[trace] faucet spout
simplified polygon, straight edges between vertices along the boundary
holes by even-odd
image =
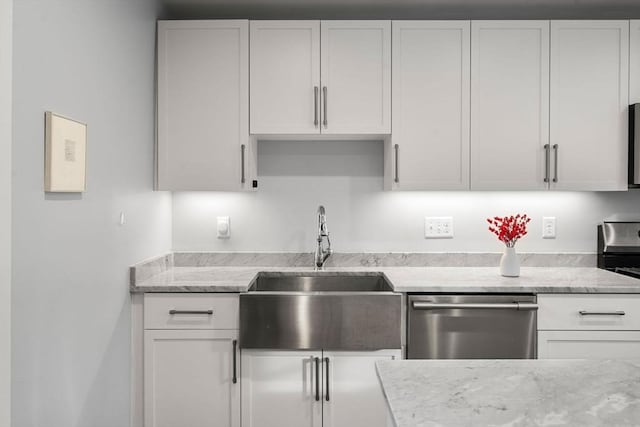
[[[327,259],[332,253],[330,240],[326,220],[326,212],[324,206],[320,205],[317,210],[318,218],[318,229],[317,244],[314,259],[314,266],[316,270],[322,270]],[[327,243],[326,249],[323,245],[325,238]]]

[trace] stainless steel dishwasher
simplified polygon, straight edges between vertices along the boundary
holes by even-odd
[[[412,359],[534,359],[537,354],[537,307],[535,295],[488,295],[408,295],[408,325],[407,358]]]

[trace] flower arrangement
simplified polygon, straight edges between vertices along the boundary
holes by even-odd
[[[516,215],[501,217],[487,218],[487,222],[490,224],[488,229],[497,236],[499,240],[505,243],[506,247],[511,248],[515,247],[516,241],[527,234],[527,224],[532,220],[525,214],[518,214]]]

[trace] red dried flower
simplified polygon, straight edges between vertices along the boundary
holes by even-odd
[[[527,224],[532,220],[525,214],[518,214],[514,216],[487,218],[487,222],[490,224],[488,228],[490,232],[494,233],[500,241],[504,242],[507,247],[514,247],[517,240],[526,235],[527,233]]]

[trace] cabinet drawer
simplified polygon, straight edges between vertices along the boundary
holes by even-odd
[[[623,359],[640,358],[640,331],[539,331],[538,336],[538,359]]]
[[[538,301],[539,308],[538,315],[538,330],[640,330],[640,295],[630,294],[538,294]]]
[[[239,295],[231,294],[146,294],[144,298],[144,329],[239,329]]]

